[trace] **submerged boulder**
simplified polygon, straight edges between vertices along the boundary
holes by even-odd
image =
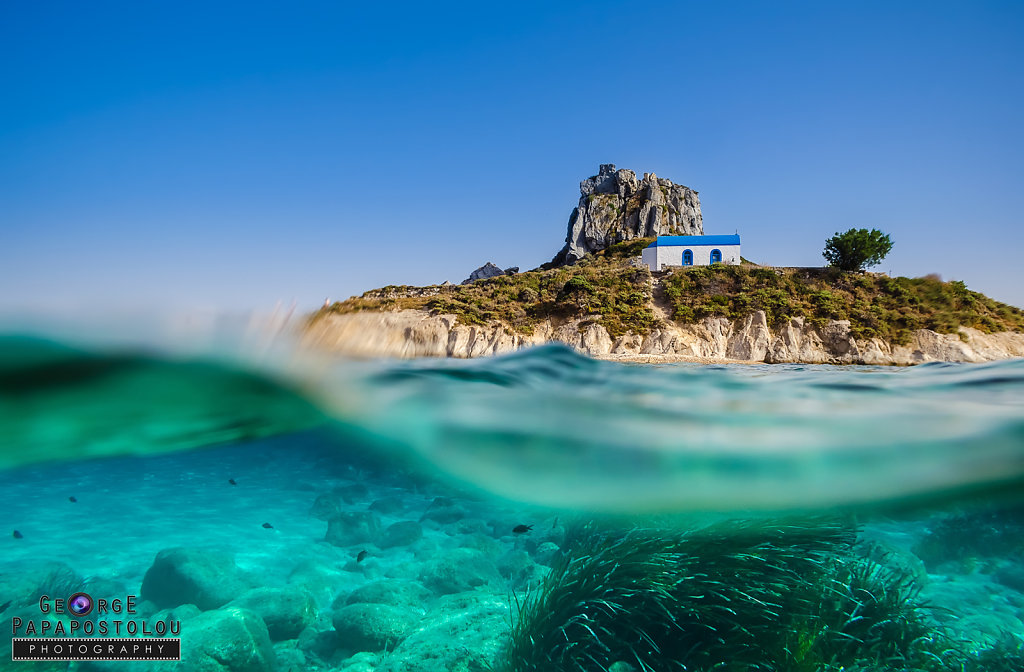
[[[188,621],[187,640],[183,640],[182,661],[183,668],[195,672],[270,672],[277,669],[276,657],[266,626],[260,617],[251,611],[235,608],[227,608],[203,613]]]
[[[382,549],[398,546],[405,546],[410,545],[422,539],[423,535],[423,529],[422,524],[416,521],[399,521],[387,527],[377,542],[378,547]]]
[[[425,565],[420,576],[422,583],[439,594],[457,593],[474,589],[494,581],[501,582],[501,577],[494,563],[482,551],[466,548],[457,548],[437,557]]]
[[[325,539],[329,544],[342,547],[370,542],[374,540],[380,532],[381,526],[380,517],[370,512],[346,512],[335,516],[328,521],[328,528]]]
[[[253,589],[230,602],[228,606],[247,609],[259,615],[265,623],[271,640],[277,641],[295,638],[316,619],[316,606],[312,595],[300,586],[290,586],[285,588],[262,587]]]
[[[402,579],[385,579],[365,584],[340,599],[335,605],[336,609],[346,605],[361,603],[380,604],[413,608],[420,608],[428,599],[432,597],[432,593],[419,582]]]
[[[335,612],[332,620],[338,636],[338,642],[341,647],[354,651],[379,651],[386,648],[392,650],[409,634],[414,630],[421,618],[420,614],[412,609],[384,604],[356,603],[341,608]]]
[[[159,608],[174,607],[185,604],[194,604],[204,611],[218,608],[245,592],[251,585],[247,577],[235,563],[232,555],[209,550],[179,547],[161,550],[144,577],[141,589],[143,599],[151,601]]]

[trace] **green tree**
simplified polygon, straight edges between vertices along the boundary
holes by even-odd
[[[889,236],[876,229],[851,229],[841,234],[837,232],[834,236],[826,241],[823,255],[830,265],[846,271],[858,271],[879,264],[894,246]]]

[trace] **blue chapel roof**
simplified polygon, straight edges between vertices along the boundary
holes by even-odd
[[[683,246],[725,245],[740,245],[740,236],[738,235],[711,235],[689,236],[660,236],[647,247]]]

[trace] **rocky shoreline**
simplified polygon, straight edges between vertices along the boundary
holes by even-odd
[[[832,321],[821,327],[810,326],[801,318],[793,318],[780,329],[770,329],[764,311],[758,311],[737,322],[721,317],[704,319],[695,324],[681,325],[666,321],[646,335],[629,333],[614,339],[604,327],[584,318],[557,322],[545,320],[528,336],[499,324],[483,326],[459,325],[454,315],[435,315],[423,310],[402,310],[390,312],[363,312],[323,315],[306,327],[301,339],[305,347],[356,357],[441,357],[466,358],[501,354],[550,342],[561,342],[588,356],[625,361],[692,361],[708,363],[776,363],[910,365],[934,361],[957,362],[983,362],[1024,356],[1024,334],[1013,332],[986,333],[963,326],[957,334],[942,334],[924,329],[913,331],[909,344],[895,345],[879,338],[857,339],[851,335],[849,321]]]

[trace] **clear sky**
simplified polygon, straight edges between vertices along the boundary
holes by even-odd
[[[144,2],[5,2],[0,11],[0,310],[64,311],[75,307],[269,310],[279,301],[309,308],[386,284],[458,283],[483,262],[533,269],[561,248],[580,182],[605,162],[666,177],[700,191],[706,233],[741,233],[745,258],[774,265],[819,265],[825,238],[852,227],[879,228],[893,236],[894,250],[877,270],[912,276],[937,273],[1020,307],[1024,302],[1024,134],[1024,2],[612,2],[422,3],[250,2],[232,3]]]

